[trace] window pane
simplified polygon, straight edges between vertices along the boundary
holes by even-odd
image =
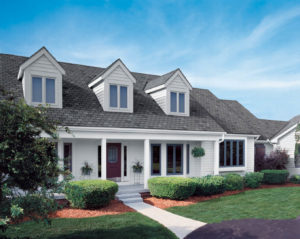
[[[48,79],[47,77],[46,82],[46,103],[55,103],[55,80],[53,79]]]
[[[42,101],[42,78],[36,77],[32,77],[32,102],[37,102],[41,103]]]
[[[224,161],[225,163],[224,156],[224,142],[223,142],[221,143],[220,144],[220,157],[219,155],[220,162],[220,166],[225,166]]]
[[[98,177],[101,177],[101,146],[98,146]]]
[[[180,174],[181,172],[182,174],[182,147],[181,145],[177,145],[176,148],[176,156],[175,160],[176,168],[176,173]]]
[[[117,86],[115,85],[110,85],[110,107],[117,107]]]
[[[171,94],[171,112],[177,112],[177,93],[173,92],[171,92],[170,96]]]
[[[226,141],[226,166],[231,166],[230,161],[230,157],[231,153],[230,148],[230,141]]]
[[[120,89],[120,107],[123,108],[127,108],[127,87],[121,86]]]
[[[244,165],[244,141],[238,141],[239,145],[239,165]]]
[[[179,112],[184,113],[185,111],[185,94],[183,93],[179,93]]]
[[[115,146],[110,146],[108,149],[108,162],[111,163],[117,163],[118,161],[118,148]]]
[[[237,166],[238,165],[237,158],[237,141],[233,141],[232,144],[233,142],[232,151],[232,158],[233,166]]]
[[[68,170],[72,172],[72,144],[70,143],[64,143],[64,170]]]
[[[152,145],[152,174],[160,174],[160,145]]]
[[[173,146],[168,145],[167,148],[167,172],[168,174],[172,174],[173,172],[173,155],[174,157],[173,150]]]
[[[127,176],[127,146],[124,146],[124,176]]]
[[[187,155],[186,154],[187,159],[187,164],[186,173],[189,174],[189,170],[190,166],[189,163],[190,165],[190,146],[188,143],[186,146],[187,153],[186,151]]]

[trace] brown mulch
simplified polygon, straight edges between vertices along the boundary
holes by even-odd
[[[55,212],[49,215],[51,219],[52,218],[81,218],[94,217],[106,215],[113,215],[120,214],[128,212],[132,212],[136,211],[120,202],[122,201],[116,200],[112,200],[109,205],[103,208],[91,210],[83,209],[77,209],[66,207]]]
[[[246,188],[243,190],[231,191],[227,191],[222,194],[220,194],[209,196],[192,196],[185,200],[179,201],[181,200],[175,200],[159,198],[154,197],[149,194],[151,193],[141,193],[144,202],[149,204],[160,208],[163,209],[176,206],[186,206],[197,203],[202,201],[206,201],[226,196],[238,194],[249,190],[256,190],[268,188],[290,187],[300,187],[300,184],[286,183],[288,184],[280,185],[262,185],[258,188],[256,189]]]

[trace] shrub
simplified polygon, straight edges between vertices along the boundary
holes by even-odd
[[[282,184],[286,183],[287,179],[289,174],[287,170],[264,170],[260,171],[265,174],[264,175],[263,182],[267,184]]]
[[[230,173],[232,174],[229,174],[225,175],[225,186],[226,190],[231,191],[238,190],[242,190],[244,187],[243,177],[238,174]]]
[[[201,178],[193,178],[193,180],[196,184],[195,196],[196,195],[201,195],[208,196],[218,194],[225,192],[225,182],[224,177],[220,176],[213,176],[209,175]]]
[[[246,187],[253,188],[258,188],[261,184],[263,180],[264,174],[259,172],[253,172],[251,173],[247,173],[244,178],[244,183]]]
[[[198,158],[205,156],[205,152],[204,148],[200,147],[195,147],[192,149],[192,153],[193,157]]]
[[[75,181],[71,182],[66,185],[65,190],[66,197],[70,202],[73,207],[89,209],[98,208],[108,205],[111,200],[114,199],[115,195],[118,190],[118,185],[114,182],[107,180],[84,180],[80,181]]]
[[[255,170],[258,171],[264,170],[267,169],[283,169],[287,168],[285,166],[288,162],[289,157],[286,151],[284,150],[277,150],[273,151],[268,155],[257,154],[255,157]]]
[[[290,178],[290,182],[297,184],[300,184],[300,175],[294,175]]]
[[[195,191],[196,186],[195,182],[191,179],[190,178],[174,177],[156,177],[148,180],[148,184],[150,192],[151,195],[156,197],[173,199],[176,200],[183,200],[193,195]]]

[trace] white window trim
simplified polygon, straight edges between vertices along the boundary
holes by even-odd
[[[35,74],[31,74],[30,77],[31,77],[30,82],[31,95],[30,96],[31,105],[36,106],[43,105],[56,106],[56,107],[58,106],[57,91],[57,77],[51,76],[42,76]],[[42,102],[34,102],[32,101],[33,91],[32,92],[33,87],[32,78],[34,77],[43,79],[42,80]],[[54,79],[54,87],[55,93],[54,91],[55,97],[55,103],[47,103],[46,100],[46,79]]]
[[[169,110],[171,114],[182,114],[182,115],[186,114],[186,104],[185,106],[186,98],[186,93],[184,92],[177,91],[171,90],[169,95],[170,101],[170,105]],[[176,93],[176,104],[177,102],[176,108],[177,108],[175,112],[171,111],[172,102],[171,99],[171,93]],[[182,112],[179,111],[179,94],[183,94],[184,96],[184,111]]]
[[[109,85],[109,91],[108,89],[109,94],[108,99],[108,106],[110,110],[128,110],[129,108],[129,86],[127,85],[123,85],[111,83]],[[110,88],[111,84],[113,86],[117,86],[117,107],[111,107],[110,102]],[[127,107],[120,107],[120,88],[122,87],[126,87],[127,89]]]

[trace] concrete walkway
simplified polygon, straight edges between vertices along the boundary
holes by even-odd
[[[187,218],[171,213],[167,211],[150,205],[143,202],[139,202],[137,203],[126,203],[126,205],[134,209],[138,212],[158,222],[163,225],[171,231],[179,238],[181,239],[187,236],[188,234],[202,226],[206,225],[206,223],[205,223]]]

